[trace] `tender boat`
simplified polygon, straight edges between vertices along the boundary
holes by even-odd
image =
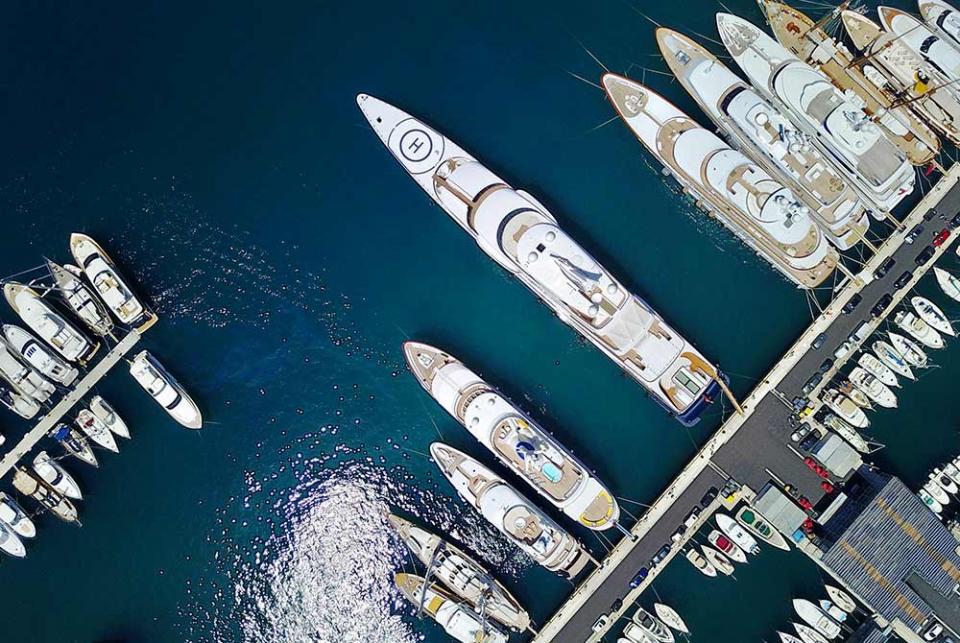
[[[918,492],[918,496],[927,507],[938,516],[943,512],[943,505],[922,487]]]
[[[103,301],[120,322],[142,333],[157,321],[157,317],[138,299],[117,270],[112,260],[102,248],[89,236],[79,233],[72,233],[70,240],[71,253]]]
[[[882,340],[878,340],[873,345],[873,350],[882,362],[885,365],[897,374],[910,379],[915,380],[916,378],[909,364],[897,350],[888,343]]]
[[[112,332],[114,325],[109,313],[104,306],[83,282],[82,273],[79,269],[72,265],[62,266],[47,259],[48,269],[57,287],[57,291],[63,301],[85,325],[89,330],[100,336],[107,336]]]
[[[708,545],[701,545],[703,554],[712,566],[719,572],[727,576],[733,575],[735,569],[732,563],[727,559],[725,555]]]
[[[643,608],[638,607],[631,620],[657,642],[666,643],[674,643],[675,639],[674,635],[667,626]]]
[[[943,470],[939,468],[934,468],[928,478],[949,494],[957,495],[960,489],[955,481],[945,474]]]
[[[532,290],[559,318],[577,331],[645,388],[653,398],[686,426],[697,422],[709,403],[721,393],[722,375],[687,341],[674,330],[644,301],[628,291],[558,226],[550,212],[527,192],[513,189],[458,146],[409,114],[363,93],[357,99],[360,108],[379,137],[414,180],[478,243],[482,250]]]
[[[824,599],[820,599],[817,604],[821,610],[838,623],[842,623],[847,620],[848,614],[840,608],[831,601]]]
[[[463,500],[473,507],[500,532],[538,563],[549,570],[570,578],[576,577],[592,559],[580,543],[536,506],[498,476],[470,456],[437,441],[431,445],[430,452],[436,464],[454,487]]]
[[[530,625],[530,616],[505,587],[493,578],[483,566],[456,546],[400,517],[390,514],[387,518],[415,557],[430,570],[431,576],[439,580],[457,596],[477,609],[482,608],[489,617],[516,631],[526,630]]]
[[[134,357],[130,364],[130,373],[140,386],[152,396],[156,402],[162,406],[172,418],[187,428],[198,429],[202,427],[202,416],[198,406],[179,383],[160,363],[154,356],[146,351],[142,351]]]
[[[821,398],[824,404],[844,421],[858,429],[866,429],[869,425],[869,420],[861,407],[856,404],[849,398],[836,389],[830,388],[823,393]]]
[[[900,334],[892,332],[887,333],[892,345],[895,349],[903,358],[907,362],[911,365],[920,368],[926,367],[928,363],[927,356],[925,353],[916,343]]]
[[[750,532],[768,544],[788,552],[790,548],[785,538],[754,509],[748,506],[742,506],[735,515],[736,520]]]
[[[848,379],[841,382],[837,388],[838,390],[849,398],[858,406],[864,409],[872,409],[873,405],[871,399],[862,391],[858,388]]]
[[[888,212],[913,190],[915,179],[914,171],[905,154],[886,138],[881,130],[864,111],[860,101],[843,93],[825,76],[805,63],[749,22],[730,14],[719,13],[717,17],[718,29],[725,46],[756,88],[783,111],[791,115],[795,123],[826,153],[836,159],[836,168],[842,172],[856,189],[881,212]]]
[[[793,623],[793,626],[804,643],[827,643],[827,639],[820,634],[816,629],[812,628],[807,625],[799,623]]]
[[[92,342],[62,316],[52,308],[31,288],[14,282],[9,282],[4,285],[5,298],[24,323],[63,357],[72,362],[86,363],[99,350],[99,343]]]
[[[955,331],[950,321],[942,310],[927,298],[920,296],[915,296],[911,298],[911,303],[913,307],[922,320],[939,332],[952,337],[956,335]]]
[[[716,125],[730,135],[734,146],[743,151],[774,177],[781,179],[804,204],[832,244],[841,250],[849,249],[861,241],[870,225],[864,204],[859,196],[833,167],[829,159],[781,112],[736,75],[705,48],[683,35],[670,29],[657,28],[656,37],[664,59],[679,81]]]
[[[2,329],[4,337],[9,347],[18,354],[20,358],[50,380],[66,386],[71,385],[76,379],[79,373],[77,369],[69,365],[55,354],[46,349],[42,343],[25,330],[13,325],[3,325]]]
[[[791,281],[802,288],[815,288],[834,272],[839,256],[810,216],[810,209],[797,199],[793,192],[740,152],[733,149],[709,130],[702,127],[662,97],[646,87],[624,77],[608,73],[603,76],[603,84],[608,97],[624,121],[650,153],[654,155],[709,214],[717,219]]]
[[[12,482],[14,487],[19,493],[31,497],[46,508],[55,516],[66,522],[76,522],[78,518],[76,508],[64,495],[57,491],[35,473],[22,467],[16,467]]]
[[[685,634],[689,634],[690,630],[678,612],[671,607],[663,603],[654,603],[654,610],[658,618],[670,628],[678,632]]]
[[[24,419],[32,419],[39,412],[40,408],[39,404],[32,398],[24,394],[16,387],[10,384],[5,380],[0,377],[0,403],[8,409],[12,411]]]
[[[11,527],[4,522],[0,521],[0,550],[13,557],[22,558],[26,556],[26,550],[21,540]]]
[[[41,403],[47,402],[56,391],[56,387],[31,367],[22,362],[14,351],[7,346],[5,342],[0,342],[0,377],[4,378],[20,392]]]
[[[858,359],[858,364],[865,370],[889,387],[899,387],[900,383],[895,373],[889,367],[873,354],[868,352],[863,352]]]
[[[743,550],[739,547],[720,531],[713,529],[708,535],[708,542],[717,549],[723,553],[732,560],[743,564],[747,563],[747,557]]]
[[[795,611],[802,619],[819,633],[829,639],[836,639],[841,633],[841,627],[829,617],[815,604],[805,599],[794,599],[793,604]]]
[[[851,614],[856,611],[857,607],[856,602],[844,591],[832,585],[825,585],[826,592],[831,600],[838,606],[846,612]]]
[[[116,453],[119,453],[119,448],[113,435],[101,421],[87,408],[83,408],[79,412],[76,419],[76,423],[82,432],[93,441],[100,446]]]
[[[795,636],[779,631],[776,631],[781,643],[804,643],[803,640]]]
[[[827,413],[823,419],[823,424],[830,429],[838,434],[854,448],[861,453],[870,453],[872,450],[869,444],[859,432],[841,419],[832,413]]]
[[[956,301],[960,302],[960,281],[947,271],[934,265],[933,269],[937,282],[941,289],[947,296]]]
[[[850,381],[860,390],[864,393],[872,400],[884,408],[896,408],[898,404],[898,400],[895,393],[885,384],[881,380],[870,373],[864,368],[857,366],[852,369],[849,376]]]
[[[960,47],[960,15],[954,7],[948,3],[941,0],[918,0],[918,9],[926,24],[940,34],[955,47]]]
[[[402,595],[417,608],[417,614],[425,613],[440,625],[449,636],[462,643],[507,643],[508,639],[507,635],[488,623],[484,623],[481,616],[467,604],[459,601],[438,584],[434,583],[427,584],[422,577],[410,574],[399,573],[394,576],[396,586]]]
[[[894,317],[894,323],[912,337],[929,348],[938,349],[943,347],[944,343],[942,338],[936,330],[919,317],[912,312],[901,310],[896,313]]]
[[[946,507],[950,502],[950,498],[946,491],[938,484],[933,480],[929,480],[923,485],[922,489],[928,493],[932,497],[943,507]]]
[[[104,424],[110,432],[126,439],[130,439],[131,435],[126,424],[109,403],[100,396],[96,395],[91,398],[89,408],[93,415]]]
[[[699,571],[706,576],[711,577],[717,577],[717,569],[698,551],[693,547],[692,547],[686,551],[685,558]]]
[[[589,529],[602,530],[614,527],[619,517],[619,506],[607,488],[591,473],[589,468],[512,402],[455,358],[435,347],[417,342],[406,342],[402,348],[410,371],[429,394],[503,464],[514,472],[556,508]]]
[[[33,460],[33,469],[39,476],[58,492],[72,499],[82,499],[82,494],[79,486],[73,477],[57,462],[48,455],[46,451],[40,451]]]
[[[738,522],[728,515],[721,513],[716,513],[715,518],[716,522],[721,531],[726,535],[739,547],[746,552],[755,555],[760,553],[760,548],[757,542]]]
[[[8,525],[19,536],[27,538],[32,538],[36,536],[36,527],[32,520],[26,513],[18,503],[5,492],[0,492],[0,521]]]
[[[98,461],[92,449],[86,439],[81,433],[65,424],[60,424],[50,432],[50,436],[60,443],[67,452],[76,457],[82,461],[95,467],[99,466]]]
[[[913,16],[901,10],[891,7],[881,6],[877,9],[882,27],[887,31],[929,63],[936,69],[952,81],[960,80],[960,51],[949,41],[942,38],[925,24]]]

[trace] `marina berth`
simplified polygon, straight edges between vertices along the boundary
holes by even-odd
[[[109,313],[101,302],[90,290],[83,281],[82,272],[73,265],[61,266],[47,259],[47,267],[56,285],[57,291],[61,299],[67,306],[85,325],[88,329],[100,336],[108,336],[113,329],[114,325]]]
[[[956,47],[960,47],[960,13],[950,4],[941,0],[918,0],[917,4],[920,14],[927,25]]]
[[[832,37],[805,14],[785,4],[768,0],[760,0],[774,37],[797,57],[822,73],[844,94],[860,105],[885,138],[895,145],[911,165],[924,165],[934,160],[940,149],[940,142],[935,133],[905,104],[901,97],[884,83],[873,82],[861,66],[862,59],[856,56],[840,41]],[[835,10],[830,16],[835,17],[839,11]]]
[[[447,634],[460,643],[507,643],[508,639],[506,635],[490,624],[484,621],[480,615],[467,605],[459,601],[436,583],[428,583],[424,578],[410,574],[399,573],[395,575],[395,585],[403,596],[417,608],[417,614],[424,613],[428,615],[442,627]]]
[[[619,518],[620,508],[610,492],[580,460],[508,399],[456,359],[433,346],[416,342],[406,342],[403,347],[409,369],[428,393],[502,463],[513,471],[553,505],[588,529],[601,530],[613,527]]]
[[[702,127],[656,93],[624,77],[608,73],[603,76],[603,86],[614,107],[640,141],[670,172],[697,201],[704,208],[790,280],[800,287],[813,289],[832,274],[838,262],[838,254],[812,219],[809,208],[797,199],[790,189],[782,185],[742,153],[733,149],[710,131]]]
[[[951,81],[960,80],[960,51],[949,41],[939,37],[931,28],[910,14],[896,8],[881,6],[877,9],[882,27],[929,63]]]
[[[18,466],[15,471],[12,481],[14,488],[23,495],[31,497],[48,510],[56,517],[66,522],[77,522],[78,515],[75,507],[64,495],[57,491],[34,472]]]
[[[811,215],[833,245],[842,251],[851,248],[862,240],[870,225],[865,206],[859,196],[833,167],[825,155],[782,113],[736,75],[705,48],[683,35],[670,29],[658,28],[656,34],[658,44],[665,61],[679,81],[716,125],[731,137],[731,142],[780,182],[789,187],[810,211]]]
[[[163,366],[153,355],[146,351],[140,351],[130,363],[130,373],[134,379],[167,413],[184,427],[192,429],[201,429],[203,423],[201,411],[194,401],[179,383]]]
[[[720,393],[723,385],[720,372],[668,324],[643,300],[631,293],[558,226],[554,216],[528,193],[511,187],[457,145],[407,113],[363,93],[356,100],[373,129],[411,177],[475,240],[482,250],[532,290],[559,317],[609,357],[650,393],[651,397],[686,426],[695,423]]]
[[[866,199],[880,212],[888,212],[914,190],[915,173],[905,154],[890,141],[864,110],[862,102],[838,90],[825,75],[802,61],[754,25],[734,15],[721,13],[717,17],[718,30],[724,45],[755,87],[793,120],[834,162],[835,166]]]
[[[896,36],[885,31],[870,18],[856,11],[844,10],[841,15],[845,29],[858,53],[865,61],[862,68],[867,79],[874,86],[884,84],[894,89],[910,107],[937,131],[953,143],[960,143],[960,88],[953,86],[945,75],[910,48]]]
[[[11,527],[18,536],[26,538],[34,538],[36,535],[36,527],[32,520],[26,513],[18,503],[5,492],[0,492],[0,521]]]
[[[67,386],[71,385],[75,381],[79,374],[77,369],[69,365],[49,350],[38,340],[25,330],[13,325],[3,325],[2,329],[4,338],[8,345],[23,361],[31,366],[49,380]]]
[[[14,282],[9,282],[4,285],[4,295],[8,303],[30,329],[32,330],[61,356],[71,362],[86,363],[98,350],[100,344],[91,341],[49,305],[30,287]]]
[[[0,342],[0,376],[23,394],[32,398],[41,404],[47,402],[56,391],[56,387],[31,367],[20,360],[19,356],[7,346],[4,342]]]
[[[64,424],[60,424],[50,432],[50,436],[54,439],[70,454],[92,466],[98,467],[99,463],[93,451],[85,437],[75,429]]]
[[[40,405],[32,398],[21,392],[19,388],[11,384],[4,379],[0,377],[0,403],[8,409],[23,418],[28,420],[33,418],[40,410]]]
[[[441,443],[433,443],[429,450],[436,464],[454,487],[463,500],[473,507],[499,531],[539,564],[549,570],[571,579],[577,576],[592,559],[580,543],[536,506],[498,476],[468,455]]]
[[[46,451],[40,451],[33,459],[33,470],[45,481],[58,492],[71,499],[82,499],[82,494],[79,486],[73,477],[57,462],[51,458]]]

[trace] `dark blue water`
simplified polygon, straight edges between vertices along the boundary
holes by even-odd
[[[143,342],[192,390],[208,421],[201,434],[179,428],[117,369],[99,388],[131,424],[134,436],[118,456],[103,453],[99,471],[68,461],[85,492],[79,529],[44,516],[26,561],[3,561],[4,641],[442,641],[434,625],[418,622],[390,585],[392,572],[411,565],[382,518],[390,507],[458,537],[489,563],[542,623],[570,590],[569,584],[533,566],[458,502],[423,454],[437,437],[482,456],[474,442],[406,375],[399,344],[410,337],[441,345],[507,391],[596,469],[620,497],[650,502],[720,421],[719,406],[691,431],[671,420],[610,362],[582,342],[487,258],[406,176],[367,127],[353,100],[359,90],[383,97],[433,123],[514,184],[536,194],[580,241],[731,375],[733,390],[744,396],[810,319],[805,297],[674,192],[620,122],[597,128],[614,115],[601,92],[569,74],[597,80],[600,70],[578,41],[612,69],[642,78],[694,115],[693,103],[662,72],[649,21],[621,2],[429,3],[134,3],[9,3],[0,27],[2,159],[0,163],[1,274],[38,265],[43,255],[66,260],[68,234],[80,229],[100,240],[140,285],[162,317]],[[790,615],[789,598],[818,588],[817,569],[800,554],[768,551],[733,579],[708,582],[679,560],[654,588],[686,617],[701,643],[771,640]],[[900,412],[878,414],[876,434],[892,446],[878,460],[915,485],[936,462],[957,450],[957,412],[946,397],[960,373],[949,361],[953,348],[936,357],[943,366],[903,392]],[[665,24],[713,35],[714,3],[647,3],[641,8]],[[0,428],[10,444],[26,426],[6,415]],[[759,21],[751,0],[737,0],[730,8]],[[603,544],[586,532],[579,534],[599,556]]]

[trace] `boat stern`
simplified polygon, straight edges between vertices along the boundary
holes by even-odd
[[[620,507],[610,492],[595,479],[590,479],[588,491],[582,495],[588,502],[580,510],[580,514],[577,519],[580,524],[589,529],[597,531],[609,529],[618,522],[620,515]]]

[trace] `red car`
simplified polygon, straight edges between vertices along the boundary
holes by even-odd
[[[820,485],[824,492],[828,494],[833,493],[835,489],[831,482],[827,480],[823,480]]]
[[[819,465],[815,459],[809,456],[804,459],[805,465],[812,470],[816,471]]]
[[[798,500],[798,504],[804,509],[808,511],[812,510],[813,506],[811,502],[805,497],[800,497]]]
[[[942,245],[950,236],[950,231],[947,229],[943,229],[935,236],[932,242],[932,246],[938,247]]]

